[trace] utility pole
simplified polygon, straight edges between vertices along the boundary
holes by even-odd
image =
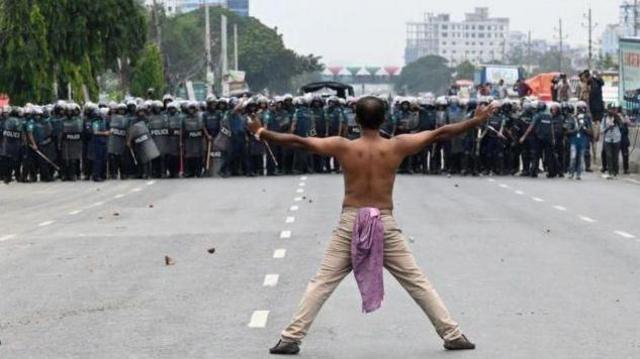
[[[564,41],[567,37],[563,34],[562,19],[561,17],[559,20],[559,24],[558,28],[554,29],[558,32],[559,48],[559,72],[562,72],[563,68],[564,43]]]
[[[205,2],[204,4],[205,10],[205,41],[206,63],[206,74],[207,90],[208,94],[211,93],[214,78],[212,70],[211,38],[210,19],[209,8],[209,4]]]
[[[234,68],[237,72],[239,70],[238,57],[238,29],[237,24],[234,24],[233,28],[234,34]]]
[[[527,52],[528,73],[530,76],[532,72],[532,34],[530,29],[528,32]]]
[[[587,24],[583,23],[582,25],[587,28],[588,32],[588,67],[590,71],[592,69],[593,51],[593,30],[599,25],[593,23],[592,18],[592,9],[590,7],[587,14],[583,15],[587,21]]]
[[[633,16],[634,22],[633,26],[634,32],[634,37],[637,37],[638,35],[638,0],[634,0]]]
[[[227,46],[227,18],[225,15],[221,15],[221,75],[222,81],[228,74],[229,69],[228,65]],[[222,86],[222,91],[224,96],[228,95],[228,89],[223,81]]]

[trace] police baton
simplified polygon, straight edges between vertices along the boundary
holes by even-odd
[[[57,165],[52,161],[38,149],[34,149],[34,150],[38,155],[52,166],[58,171],[60,171],[60,167]]]
[[[138,166],[138,162],[133,149],[132,147],[129,147],[130,153],[134,162],[134,165],[137,166]]]

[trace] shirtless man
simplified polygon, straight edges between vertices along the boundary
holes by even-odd
[[[342,137],[319,138],[313,137],[304,138],[290,134],[277,133],[264,129],[257,117],[251,118],[248,124],[251,131],[260,139],[280,145],[303,149],[318,154],[338,158],[344,172],[345,194],[340,222],[332,238],[319,271],[309,284],[292,322],[281,334],[281,340],[270,350],[270,354],[297,354],[301,342],[324,303],[342,280],[351,272],[351,235],[359,208],[379,208],[384,229],[384,266],[408,292],[429,318],[438,334],[444,341],[444,347],[449,350],[474,349],[475,345],[464,336],[437,293],[426,277],[418,267],[392,215],[393,205],[392,196],[396,173],[404,158],[418,153],[431,143],[451,138],[484,123],[496,109],[494,105],[477,108],[474,119],[441,127],[436,130],[398,136],[388,140],[380,136],[379,129],[385,118],[385,107],[383,101],[375,97],[364,97],[358,101],[356,108],[357,121],[362,129],[362,138],[351,141]]]

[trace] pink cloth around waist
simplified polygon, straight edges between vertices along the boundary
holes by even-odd
[[[366,207],[358,209],[352,233],[351,252],[352,267],[354,274],[362,299],[362,310],[366,313],[370,313],[380,308],[384,297],[383,274],[384,248],[384,226],[381,218],[382,214],[379,209]],[[390,214],[390,210],[385,212]]]

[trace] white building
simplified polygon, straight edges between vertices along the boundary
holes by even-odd
[[[407,40],[405,52],[405,62],[409,63],[427,55],[439,55],[449,60],[449,65],[454,66],[466,60],[476,64],[483,63],[489,63],[495,60],[502,61],[506,56],[508,50],[509,18],[489,18],[489,9],[485,7],[478,7],[471,13],[466,13],[464,21],[452,21],[449,14],[438,14],[426,13],[422,22],[407,22]]]
[[[602,35],[601,42],[601,51],[603,55],[617,56],[619,45],[619,39],[622,34],[622,27],[617,24],[610,24],[612,25],[607,25]]]

